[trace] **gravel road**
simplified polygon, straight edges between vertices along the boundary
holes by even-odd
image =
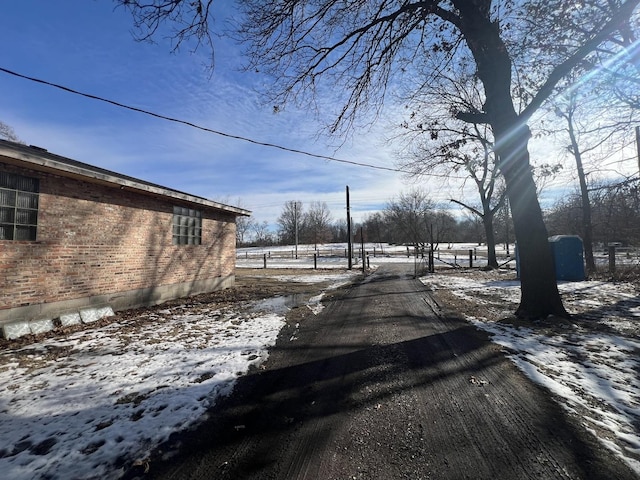
[[[506,357],[500,347],[489,342],[487,336],[462,320],[442,315],[435,301],[411,275],[413,266],[387,264],[365,280],[335,293],[317,317],[302,307],[291,312],[290,327],[284,329],[267,362],[260,369],[240,379],[233,394],[219,403],[197,430],[175,435],[152,456],[147,473],[132,471],[124,478],[191,479],[528,479],[636,479],[632,470],[615,458],[580,426],[573,423],[543,390],[526,379]]]

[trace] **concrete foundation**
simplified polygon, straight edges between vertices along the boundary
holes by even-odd
[[[19,307],[0,311],[0,325],[3,337],[9,339],[32,333],[41,333],[48,330],[41,330],[54,326],[53,319],[62,326],[68,326],[80,323],[92,323],[105,316],[112,315],[116,311],[160,304],[177,298],[181,298],[231,287],[235,284],[235,275],[211,279],[129,291],[57,302]]]

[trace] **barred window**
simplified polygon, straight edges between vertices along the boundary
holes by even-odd
[[[0,172],[0,240],[35,241],[36,239],[39,193],[39,179],[6,172]]]
[[[200,211],[182,207],[174,206],[173,211],[173,245],[201,245],[202,215]]]

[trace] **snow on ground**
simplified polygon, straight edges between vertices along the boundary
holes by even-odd
[[[0,470],[4,479],[81,479],[115,478],[137,460],[143,463],[149,452],[171,434],[197,422],[217,399],[231,391],[236,379],[250,368],[263,362],[283,323],[286,306],[282,298],[251,305],[194,312],[187,303],[162,310],[131,324],[116,323],[0,352]],[[513,361],[530,377],[550,389],[570,412],[579,415],[596,436],[640,473],[640,340],[640,297],[632,284],[597,282],[561,283],[560,288],[567,307],[575,316],[572,322],[559,322],[556,328],[526,326],[507,321],[519,300],[519,284],[512,273],[484,272],[465,273],[457,269],[454,274],[436,274],[421,278],[431,289],[447,289],[475,307],[469,320],[492,335],[494,340],[508,350]],[[333,280],[336,287],[358,273],[359,263],[352,272],[342,273],[324,270],[332,264],[344,269],[346,259],[320,258],[317,272],[308,257],[296,263],[272,258],[269,268],[309,267],[309,274],[281,274],[279,280],[313,283]],[[380,255],[370,258],[372,267],[388,261],[403,261],[420,266],[421,259]],[[466,256],[442,251],[442,262],[464,261]],[[262,263],[238,258],[237,267],[262,268]],[[317,313],[322,307],[322,293],[306,303]],[[406,247],[396,247],[397,253]]]
[[[489,332],[495,342],[505,347],[514,363],[533,380],[549,389],[569,412],[580,417],[583,424],[599,438],[601,442],[625,460],[640,475],[640,339],[640,299],[637,288],[630,284],[593,281],[560,283],[559,287],[566,307],[575,317],[568,321],[550,319],[537,325],[525,325],[512,319],[512,314],[519,301],[519,281],[515,280],[513,273],[485,272],[463,273],[454,274],[435,274],[421,278],[422,282],[434,290],[445,289],[474,306],[468,311],[477,313],[466,316],[476,327]]]
[[[45,340],[21,348],[0,351],[0,477],[14,480],[55,479],[90,479],[117,478],[136,461],[144,463],[149,452],[173,432],[185,429],[199,420],[219,397],[230,393],[237,378],[266,359],[268,346],[273,345],[284,322],[285,307],[281,302],[262,302],[230,308],[193,311],[186,300],[185,304],[157,311],[142,318],[123,320],[105,326]],[[305,275],[307,282],[335,279],[337,285],[348,280],[344,274],[330,275],[325,273],[319,276]],[[309,306],[313,311],[322,308],[319,295]]]

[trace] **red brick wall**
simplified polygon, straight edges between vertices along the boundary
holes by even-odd
[[[203,212],[202,231],[202,245],[172,245],[172,228],[173,206],[181,203],[151,197],[137,193],[44,173],[25,170],[0,163],[0,169],[40,179],[40,187],[37,240],[32,242],[0,241],[0,309],[60,301],[158,286],[233,275],[235,266],[235,216],[226,213],[193,206]]]

